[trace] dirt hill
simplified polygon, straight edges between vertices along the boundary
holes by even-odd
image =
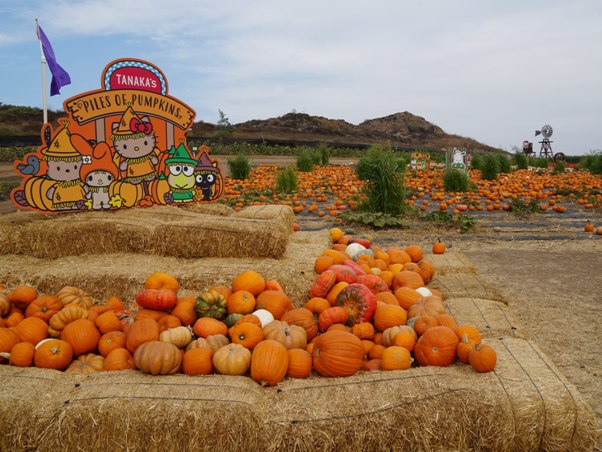
[[[300,113],[289,113],[279,117],[262,120],[253,120],[231,125],[229,128],[201,121],[195,122],[188,136],[193,137],[207,137],[230,136],[234,138],[315,142],[334,144],[367,145],[378,143],[387,143],[399,147],[438,150],[449,147],[460,147],[474,150],[491,151],[499,150],[470,138],[449,134],[439,127],[429,122],[422,117],[414,115],[406,111],[379,118],[367,120],[357,125],[338,119],[332,119]],[[0,137],[23,136],[39,136],[43,121],[41,109],[35,108],[0,104]],[[48,111],[49,121],[55,124],[57,119],[66,115],[61,111]]]

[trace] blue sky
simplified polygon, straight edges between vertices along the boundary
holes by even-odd
[[[422,2],[400,0],[340,1],[231,0],[222,2],[171,0],[0,0],[0,103],[42,107],[40,51],[35,32],[36,16],[51,42],[59,62],[71,76],[72,84],[62,88],[60,95],[48,97],[48,108],[60,109],[64,100],[80,93],[100,88],[101,71],[111,60],[129,57],[144,59],[160,67],[168,79],[169,93],[196,109],[198,119],[216,123],[221,108],[233,123],[280,116],[295,111],[358,123],[405,110],[420,116],[451,133],[466,136],[510,151],[528,138],[539,151],[535,130],[548,123],[554,127],[552,150],[578,156],[602,147],[602,1],[538,1],[426,0]]]

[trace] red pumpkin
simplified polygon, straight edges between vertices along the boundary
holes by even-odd
[[[164,289],[145,289],[140,291],[136,295],[136,300],[137,304],[144,308],[149,309],[167,311],[175,307],[178,300],[176,291]]]
[[[347,321],[348,326],[361,322],[370,322],[374,315],[377,303],[376,297],[366,285],[362,284],[354,283],[343,288],[336,298],[336,305],[344,308],[347,312],[349,317]]]

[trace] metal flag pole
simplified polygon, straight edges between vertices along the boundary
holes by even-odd
[[[47,109],[46,86],[46,59],[43,51],[42,44],[39,31],[38,19],[35,17],[36,27],[36,32],[38,39],[40,47],[41,55],[42,79],[43,106],[43,122],[45,125],[48,121],[47,116]]]

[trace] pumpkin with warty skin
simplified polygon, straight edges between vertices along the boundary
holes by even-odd
[[[239,344],[230,343],[215,351],[213,355],[213,365],[216,371],[224,375],[244,375],[249,369],[251,362],[251,352],[243,346]]]
[[[326,309],[319,314],[318,319],[318,327],[321,332],[327,331],[332,325],[337,324],[344,324],[348,321],[349,317],[348,313],[343,307],[339,306],[334,306]]]
[[[361,368],[363,362],[364,352],[363,346],[359,338],[348,332],[347,331],[329,331],[315,338],[312,353],[312,357],[314,369],[321,375],[327,377],[342,377],[351,376]]]
[[[134,362],[137,368],[143,372],[155,375],[161,375],[174,374],[179,370],[182,358],[182,354],[178,348],[174,345],[169,343],[158,341],[150,341],[142,344],[137,348],[134,354]]]
[[[159,289],[161,290],[153,289],[143,289],[137,293],[135,298],[137,304],[144,308],[149,309],[165,311],[168,311],[175,307],[177,303],[177,293],[171,290]]]
[[[196,300],[195,310],[198,317],[211,317],[216,319],[220,319],[224,318],[227,312],[227,299],[221,294],[213,289],[198,296]]]
[[[421,366],[449,366],[455,362],[457,355],[457,346],[459,342],[455,332],[449,328],[444,326],[437,326],[427,329],[420,337],[416,343],[414,349],[414,357]]]
[[[311,287],[309,296],[312,298],[316,297],[321,298],[325,298],[330,290],[334,285],[337,281],[337,278],[335,272],[329,269],[321,273]]]
[[[342,307],[347,311],[348,315],[347,325],[351,326],[360,322],[370,322],[374,315],[377,304],[376,296],[366,285],[355,283],[344,287],[338,295],[335,302],[336,305]]]
[[[288,367],[288,355],[287,350],[283,344],[274,340],[266,339],[258,344],[253,350],[251,359],[250,374],[253,379],[258,382],[264,381],[270,386],[274,386],[285,377]]]

